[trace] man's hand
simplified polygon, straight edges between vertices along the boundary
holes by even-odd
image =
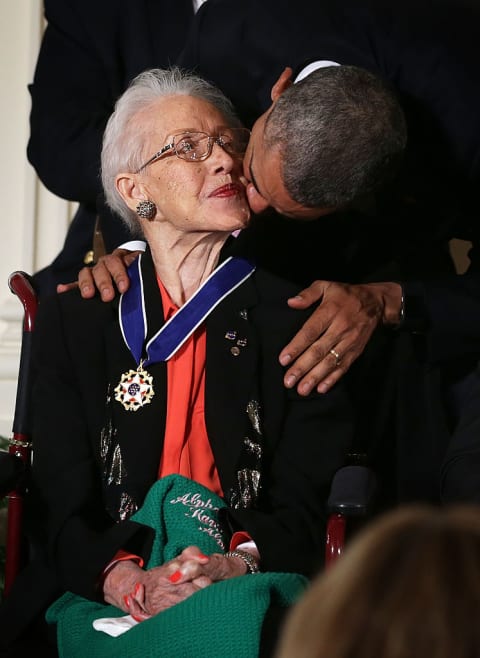
[[[321,299],[320,305],[292,340],[282,351],[279,358],[281,364],[289,367],[284,378],[285,387],[290,388],[297,386],[298,394],[307,395],[316,387],[319,393],[325,393],[346,373],[354,361],[360,356],[374,331],[380,323],[394,325],[399,323],[402,298],[402,287],[396,283],[377,283],[352,285],[325,281],[315,281],[312,285],[287,301],[292,308],[305,309]]]
[[[78,286],[80,290],[82,297],[86,299],[94,296],[97,288],[99,290],[102,300],[106,302],[111,301],[115,295],[114,282],[119,292],[123,293],[129,288],[129,280],[126,269],[142,251],[131,251],[124,249],[118,248],[108,255],[102,256],[97,263],[92,267],[84,267],[79,273],[78,282],[67,284],[61,284],[57,286],[57,292],[61,293]]]

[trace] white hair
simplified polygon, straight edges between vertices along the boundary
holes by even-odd
[[[209,82],[189,72],[183,71],[177,67],[166,69],[151,69],[143,72],[133,79],[126,90],[117,101],[105,129],[101,159],[101,175],[106,201],[110,208],[119,215],[134,234],[140,231],[137,216],[127,205],[117,190],[115,179],[119,172],[136,172],[142,164],[145,136],[142,123],[134,121],[136,115],[161,98],[178,95],[186,95],[202,99],[211,104],[224,116],[227,125],[238,128],[241,124],[235,113],[233,105],[221,91]]]

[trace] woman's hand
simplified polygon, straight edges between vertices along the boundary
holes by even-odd
[[[353,285],[324,281],[317,281],[294,297],[287,301],[292,308],[305,309],[321,299],[320,305],[292,340],[282,351],[279,358],[281,364],[289,367],[284,377],[285,387],[290,388],[297,386],[298,394],[307,395],[316,387],[319,393],[325,393],[346,373],[354,361],[360,356],[377,326],[381,323],[395,325],[400,321],[400,313],[402,301],[402,287],[396,283],[377,283]]]
[[[103,589],[105,601],[130,614],[139,621],[146,619],[184,600],[196,592],[214,582],[245,574],[247,570],[245,562],[238,558],[226,557],[222,554],[213,554],[206,557],[196,546],[189,546],[178,557],[158,567],[145,571],[134,562],[129,560],[118,562],[105,577]]]
[[[201,575],[201,569],[195,572],[192,564],[205,562],[209,560],[196,549],[196,553],[191,552],[187,559],[177,558],[166,563],[161,566],[145,571],[134,562],[129,560],[118,562],[107,575],[104,581],[103,587],[104,601],[130,614],[139,621],[150,617],[184,600],[203,587],[212,583],[210,579],[201,578],[197,581],[194,576],[194,572]],[[192,577],[185,577],[180,584],[178,577],[172,577],[182,565]]]
[[[227,557],[223,554],[217,553],[212,554],[208,557],[201,554],[203,559],[198,559],[198,549],[195,547],[187,547],[177,559],[179,562],[179,567],[172,576],[173,580],[178,583],[184,583],[190,581],[200,586],[206,586],[215,582],[246,574],[248,569],[245,563],[241,558],[235,557]]]

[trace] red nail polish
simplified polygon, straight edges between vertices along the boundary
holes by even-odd
[[[208,559],[208,556],[202,553],[199,553],[199,557],[203,558]]]
[[[170,582],[174,583],[178,582],[181,578],[182,575],[180,571],[175,571],[169,578]]]
[[[132,618],[136,621],[138,622],[142,622],[143,620],[143,619],[137,616],[132,614]]]
[[[134,594],[137,595],[140,588],[140,583],[136,583],[134,589]]]
[[[129,596],[125,594],[123,597],[124,602],[128,609],[129,607],[130,609],[130,603]]]

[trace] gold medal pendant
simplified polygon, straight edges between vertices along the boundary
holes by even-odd
[[[150,403],[154,395],[153,382],[153,378],[142,366],[141,362],[136,370],[131,370],[126,373],[122,374],[121,379],[118,385],[114,390],[116,401],[120,402],[127,411],[136,411],[140,408]]]

